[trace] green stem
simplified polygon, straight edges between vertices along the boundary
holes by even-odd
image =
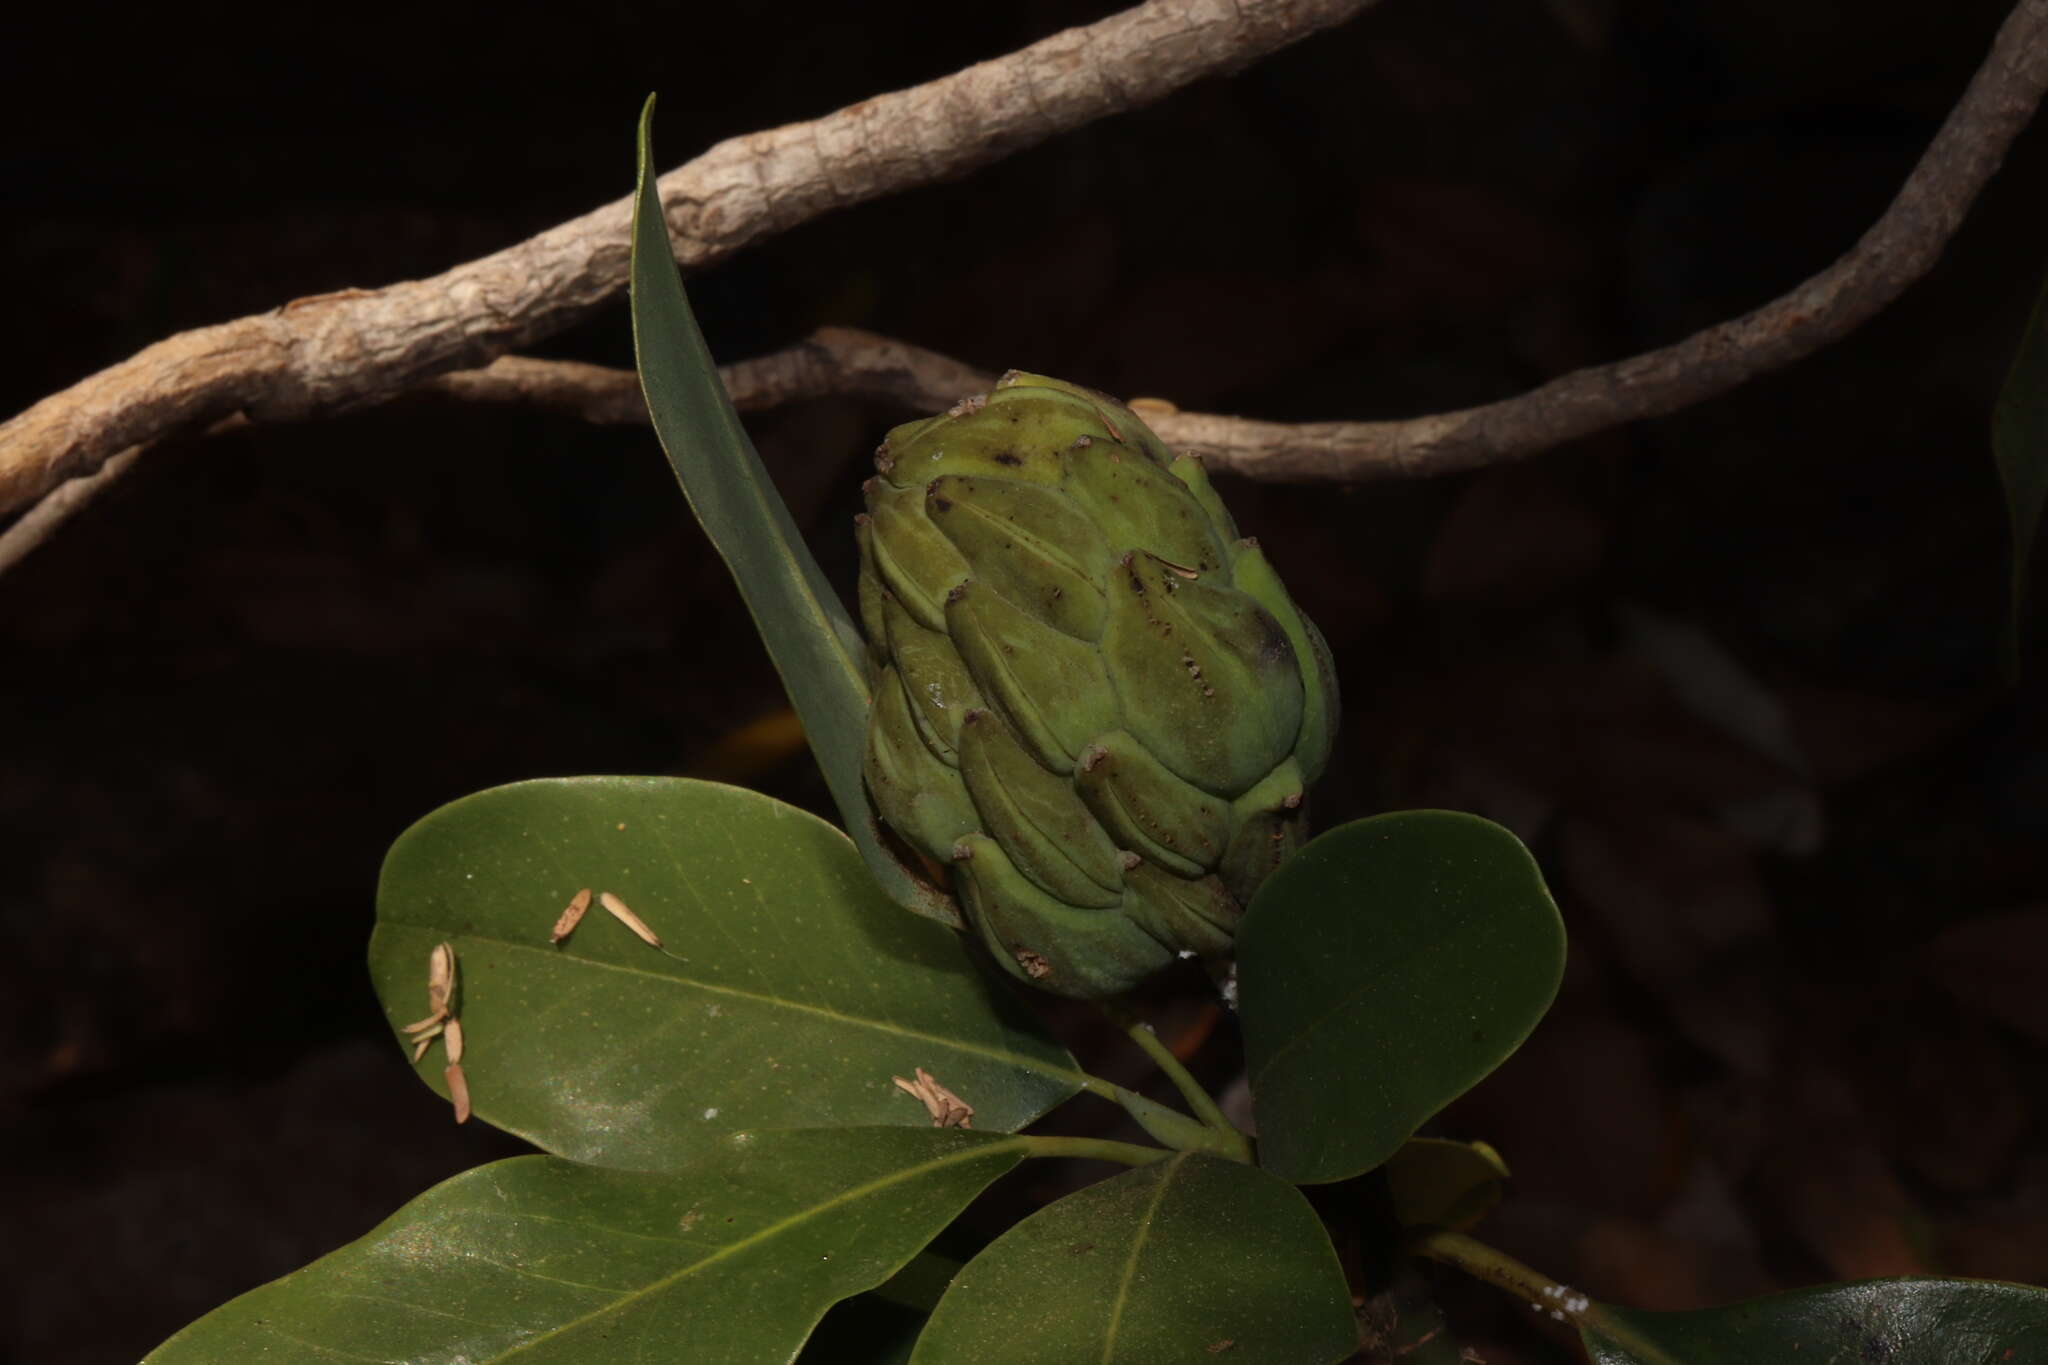
[[[1223,1132],[1107,1080],[1087,1073],[1074,1073],[1080,1076],[1083,1089],[1123,1108],[1148,1135],[1175,1150],[1203,1152],[1248,1164],[1252,1161],[1250,1146],[1244,1135],[1233,1129]]]
[[[1151,1026],[1113,1002],[1098,1002],[1102,1012],[1119,1027],[1146,1053],[1173,1084],[1195,1116],[1224,1138],[1226,1146],[1238,1154],[1235,1159],[1248,1163],[1252,1160],[1250,1144],[1244,1133],[1229,1121],[1215,1101],[1160,1038]]]
[[[1123,1088],[1108,1080],[1085,1072],[1074,1072],[1080,1079],[1083,1088],[1090,1093],[1114,1103],[1120,1103],[1119,1095],[1124,1093]]]
[[[1032,1157],[1065,1157],[1102,1160],[1137,1167],[1153,1164],[1175,1154],[1169,1150],[1104,1139],[1060,1136],[1023,1135],[1020,1140],[1027,1144],[1026,1155]]]
[[[1203,1152],[1245,1164],[1251,1164],[1251,1149],[1244,1135],[1233,1131],[1226,1133],[1198,1122],[1176,1110],[1119,1087],[1116,1100],[1151,1137],[1177,1150]]]
[[[1685,1365],[1612,1314],[1604,1305],[1485,1244],[1461,1233],[1438,1229],[1418,1237],[1409,1244],[1413,1253],[1449,1265],[1492,1285],[1536,1309],[1585,1332],[1598,1335],[1629,1353],[1642,1365]]]

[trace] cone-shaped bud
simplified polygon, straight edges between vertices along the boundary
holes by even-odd
[[[926,629],[944,631],[944,601],[951,591],[970,576],[965,559],[923,514],[921,491],[897,489],[878,478],[867,481],[872,553],[881,581]]]
[[[1248,594],[1190,577],[1153,555],[1136,551],[1126,556],[1112,580],[1109,620],[1101,648],[1129,730],[1173,772],[1190,783],[1221,795],[1243,792],[1291,753],[1300,733],[1303,692],[1302,673],[1280,624]]]
[[[1168,470],[1188,487],[1207,514],[1227,545],[1238,541],[1235,521],[1210,480],[1204,461],[1198,456],[1191,453],[1175,457],[1168,465]]]
[[[877,678],[863,775],[880,817],[906,841],[929,858],[944,861],[959,838],[979,827],[980,817],[960,773],[936,757],[920,737],[895,669],[885,667]]]
[[[883,592],[880,606],[885,640],[921,737],[935,756],[956,768],[961,722],[967,712],[983,705],[982,698],[959,654],[944,633],[928,630],[916,622],[892,594]]]
[[[1113,560],[1101,530],[1071,499],[1054,489],[1002,481],[949,476],[934,479],[926,488],[926,514],[959,551],[977,580],[996,585],[1019,609],[1077,639],[1093,642],[1101,633],[1105,609],[1103,584]]]
[[[893,431],[879,452],[861,526],[861,615],[877,675],[866,772],[879,816],[924,854],[948,861],[968,914],[1007,971],[1042,988],[1081,998],[1117,994],[1184,953],[1224,955],[1246,900],[1303,838],[1302,789],[1329,757],[1338,702],[1326,647],[1253,543],[1244,542],[1198,461],[1175,458],[1126,406],[1079,386],[1013,371],[992,392]]]
[[[1231,837],[1230,803],[1175,777],[1129,733],[1117,732],[1099,736],[1082,755],[1074,783],[1087,806],[1120,846],[1135,850],[1147,860],[1184,877],[1199,878],[1218,865]]]
[[[1101,652],[1091,643],[1077,640],[1027,614],[995,589],[972,580],[951,593],[947,606],[948,633],[983,696],[1000,711],[1043,766],[1069,774],[1083,746],[1093,734],[1116,724],[1116,698],[1105,676]]]
[[[1240,903],[1215,875],[1188,880],[1149,864],[1141,864],[1128,871],[1124,912],[1160,942],[1175,944],[1206,958],[1227,954],[1234,940],[1235,926],[1243,911]]]
[[[1300,663],[1304,692],[1302,728],[1294,751],[1308,783],[1320,777],[1334,741],[1340,710],[1337,678],[1330,650],[1318,628],[1295,606],[1255,538],[1238,542],[1233,549],[1233,574],[1237,587],[1262,605],[1282,627]]]
[[[1305,841],[1305,788],[1299,766],[1291,757],[1233,805],[1235,832],[1219,869],[1224,885],[1246,902],[1267,877]]]
[[[1098,999],[1118,994],[1170,963],[1175,953],[1124,913],[1075,907],[1045,893],[1013,865],[1000,843],[978,833],[963,838],[955,848],[955,877],[970,917],[999,963],[1020,980],[1061,995]]]
[[[871,517],[864,512],[855,516],[856,537],[861,567],[858,582],[858,605],[863,633],[869,645],[871,667],[878,667],[887,656],[886,628],[882,605],[884,591],[873,558]]]
[[[962,766],[969,792],[982,818],[981,828],[999,839],[1020,870],[1049,893],[1077,906],[1103,910],[1120,903],[1124,864],[1115,846],[1066,780],[1035,762],[992,711],[969,711],[962,729]]]

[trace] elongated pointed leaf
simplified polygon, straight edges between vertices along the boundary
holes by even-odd
[[[394,1032],[428,1015],[427,964],[437,942],[454,946],[468,1088],[479,1116],[558,1155],[591,1164],[649,1170],[678,1170],[735,1128],[930,1123],[926,1108],[891,1082],[924,1067],[974,1108],[976,1128],[1014,1130],[1072,1094],[1082,1082],[1071,1059],[979,965],[961,935],[892,907],[873,884],[845,836],[822,820],[755,792],[691,779],[616,777],[530,781],[481,792],[431,813],[395,842],[383,871],[369,965]],[[564,944],[549,942],[558,916],[579,889],[614,895],[663,941],[655,949],[595,902]],[[444,1094],[445,1034],[416,1065],[423,1079]]]
[[[1758,1365],[1762,1362],[1795,1362],[1799,1365],[2017,1365],[2048,1359],[2048,1290],[1982,1280],[1893,1278],[1824,1286],[1765,1297],[1726,1307],[1689,1312],[1645,1312],[1601,1306],[1606,1333],[1596,1325],[1581,1332],[1596,1365]]]
[[[955,1130],[858,1129],[732,1134],[687,1170],[666,1174],[603,1170],[545,1157],[521,1157],[470,1171],[424,1194],[365,1237],[292,1275],[244,1295],[179,1333],[147,1358],[150,1365],[223,1365],[227,1362],[367,1361],[611,1365],[624,1361],[692,1360],[734,1365],[790,1361],[829,1306],[882,1282],[1023,1155],[1022,1140]]]
[[[1272,876],[1259,891],[1238,929],[1240,1007],[1259,1131],[1260,1164],[1299,1184],[1348,1179],[1383,1164],[1425,1121],[1512,1055],[1548,1008],[1563,972],[1564,929],[1534,861],[1513,834],[1477,816],[1417,810],[1356,821],[1323,834]]]
[[[1219,1358],[1240,1365],[1317,1365],[1350,1356],[1359,1345],[1345,1279],[1322,1225],[1297,1190],[1253,1167],[1206,1156],[1180,1154],[1065,1197],[1018,1224],[969,1263],[939,1302],[912,1357],[913,1365],[1076,1365],[1138,1365]]]
[[[641,116],[638,141],[638,179],[632,237],[631,301],[637,365],[650,418],[691,508],[731,570],[795,707],[843,818],[872,874],[898,905],[960,927],[964,922],[948,896],[913,877],[882,842],[864,791],[862,768],[869,699],[860,633],[808,549],[734,410],[683,292],[654,181],[650,133],[654,100],[650,96]]]
[[[2027,602],[2031,563],[2044,503],[2048,501],[2048,280],[2044,282],[1995,408],[1993,423],[1994,456],[2006,496],[2010,525],[2011,557],[2011,593],[2007,648],[2008,673],[2016,676]]]

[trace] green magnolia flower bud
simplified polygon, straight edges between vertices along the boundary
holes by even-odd
[[[1259,884],[1304,841],[1303,796],[1332,749],[1338,692],[1327,648],[1253,541],[1242,539],[1196,458],[1174,456],[1124,405],[1071,384],[1012,371],[989,393],[893,431],[880,450],[859,529],[861,620],[876,658],[865,778],[881,818],[914,849],[951,866],[966,911],[998,959],[1016,976],[1059,994],[1093,999],[1124,992],[1183,952],[1213,958],[1229,951],[1237,919]]]

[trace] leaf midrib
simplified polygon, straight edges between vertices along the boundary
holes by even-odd
[[[1159,1167],[1161,1173],[1155,1191],[1144,1212],[1137,1221],[1137,1227],[1112,1306],[1109,1320],[1106,1326],[1101,1365],[1111,1365],[1122,1316],[1127,1303],[1136,1268],[1159,1208],[1171,1183],[1189,1154],[1181,1153],[1169,1159]]]
[[[836,1208],[887,1189],[908,1179],[955,1165],[1014,1150],[1021,1161],[1026,1140],[1014,1137],[969,1147],[963,1151],[898,1170],[845,1191],[822,1202],[808,1206],[744,1238],[724,1246],[693,1263],[620,1296],[612,1302],[524,1340],[493,1358],[501,1361],[562,1334],[619,1311],[660,1290],[667,1289],[703,1269],[738,1254],[804,1221],[820,1217]]]
[[[471,933],[454,933],[454,940],[470,939],[557,962],[571,962],[662,982],[680,989],[689,989],[807,1014],[994,1060],[1040,1075],[1072,1083],[1077,1089],[1086,1088],[1086,1076],[1077,1070],[1060,1067],[1021,1054],[967,1042],[960,1039],[754,991],[650,971],[588,957],[572,957],[555,950],[544,950],[515,940]],[[446,927],[388,918],[385,923],[433,934],[450,934]]]

